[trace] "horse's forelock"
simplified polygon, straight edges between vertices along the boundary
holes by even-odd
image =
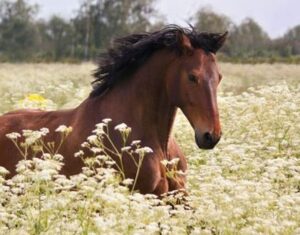
[[[228,32],[222,33],[224,34],[218,33],[212,33],[204,32],[198,33],[194,31],[192,32],[191,32],[190,36],[193,47],[203,49],[208,52],[215,53],[222,47],[227,37]]]

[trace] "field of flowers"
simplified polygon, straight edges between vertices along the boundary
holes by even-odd
[[[220,63],[223,76],[218,99],[223,129],[223,137],[215,149],[210,151],[199,150],[194,142],[193,132],[184,116],[179,111],[173,133],[187,157],[189,164],[188,175],[188,195],[186,203],[170,205],[177,200],[173,195],[161,200],[152,195],[143,195],[132,193],[120,183],[120,179],[112,169],[93,168],[88,161],[82,173],[69,179],[59,174],[62,156],[55,154],[45,154],[42,159],[22,160],[18,165],[18,175],[10,180],[5,179],[6,170],[0,167],[0,234],[229,234],[300,234],[300,66],[279,64],[269,65],[234,65]],[[72,65],[56,64],[0,64],[0,114],[17,108],[30,107],[49,109],[57,109],[74,107],[86,97],[90,90],[91,72],[95,67],[91,64]],[[63,133],[66,129],[59,129]]]

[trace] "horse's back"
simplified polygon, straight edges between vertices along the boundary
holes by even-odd
[[[17,110],[5,113],[0,118],[0,127],[5,126],[11,130],[11,132],[19,132],[25,129],[36,130],[45,127],[53,129],[58,127],[58,126],[63,124],[68,125],[70,121],[70,118],[72,114],[72,110],[50,111],[45,111],[37,109],[20,109],[22,110]],[[0,138],[4,136],[1,135]]]
[[[20,110],[16,110],[8,112],[3,114],[2,116],[18,115],[30,114],[33,113],[45,112],[39,109],[18,109]]]
[[[35,109],[25,109],[23,110],[19,110],[13,111],[6,113],[1,116],[0,117],[0,139],[5,137],[5,135],[11,132],[20,132],[25,129],[32,129],[40,122],[44,122],[45,118],[42,118],[47,112]]]

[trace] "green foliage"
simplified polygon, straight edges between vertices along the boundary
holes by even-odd
[[[242,22],[239,26],[233,28],[228,41],[228,49],[229,55],[234,56],[243,57],[247,58],[248,57],[260,57],[264,56],[264,53],[267,53],[268,45],[270,41],[269,37],[257,23],[252,19],[248,18]]]
[[[149,19],[153,11],[152,7],[151,7],[153,0],[108,0],[94,1],[88,0],[83,2],[76,17],[73,19],[75,30],[79,34],[75,45],[79,52],[79,57],[83,57],[86,59],[96,56],[100,49],[103,49],[107,47],[113,38],[123,36],[135,32],[145,31],[150,24]]]
[[[4,0],[0,4],[0,57],[2,53],[9,60],[13,60],[13,61],[30,59],[35,55],[35,51],[38,47],[40,40],[39,34],[34,21],[34,16],[37,11],[37,7],[28,5],[25,0],[9,1]]]
[[[116,38],[133,33],[160,29],[166,24],[164,19],[157,14],[154,7],[155,0],[83,0],[75,16],[71,19],[65,19],[54,15],[49,20],[35,19],[38,11],[38,6],[30,4],[30,0],[1,0],[0,5],[0,61],[33,61],[40,62],[55,61],[74,62],[95,59],[97,55],[110,46],[111,41]],[[259,63],[263,62],[272,63],[276,62],[299,63],[300,47],[300,25],[296,26],[287,31],[284,36],[272,40],[256,21],[247,17],[240,25],[236,25],[229,17],[215,12],[211,9],[206,7],[199,10],[189,21],[194,21],[195,28],[200,31],[217,32],[229,31],[229,38],[222,49],[220,58],[225,61],[249,63]]]
[[[38,9],[36,6],[31,5],[25,0],[16,0],[10,1],[6,0],[0,4],[0,60],[17,61],[33,60],[36,61],[56,61],[68,58],[76,58],[80,60],[84,59],[88,60],[96,57],[100,50],[108,47],[112,39],[129,33],[145,31],[150,27],[150,23],[149,19],[153,13],[153,0],[105,0],[97,1],[89,0],[83,1],[75,17],[69,21],[57,16],[52,16],[48,21],[36,20],[34,17]]]
[[[230,19],[230,18],[224,15],[218,14],[213,11],[209,8],[202,8],[196,13],[195,20],[196,20],[195,27],[197,29],[200,31],[215,32],[224,32],[229,30],[233,26],[233,22]]]
[[[283,57],[288,57],[298,55],[300,54],[300,25],[298,25],[288,31],[283,37],[276,40],[274,40],[272,47],[273,50],[278,52],[279,55]]]
[[[40,57],[48,58],[51,60],[57,61],[63,59],[63,58],[74,57],[74,39],[75,33],[73,28],[71,24],[64,19],[58,16],[52,16],[48,22],[39,22],[37,26],[39,30],[41,36],[43,40],[42,46],[46,51],[41,51]]]
[[[220,32],[229,31],[229,37],[225,45],[221,50],[221,54],[220,58],[223,60],[237,63],[264,63],[262,62],[271,63],[278,62],[295,63],[299,63],[300,47],[299,48],[300,34],[300,26],[297,26],[291,29],[281,38],[271,40],[267,34],[256,21],[250,18],[246,18],[240,25],[235,25],[227,16],[214,12],[208,8],[201,8],[196,14],[194,18],[195,22],[195,26],[199,31]]]

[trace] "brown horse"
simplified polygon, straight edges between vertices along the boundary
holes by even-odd
[[[15,174],[15,166],[21,157],[13,144],[5,135],[12,132],[20,132],[24,129],[36,130],[46,126],[50,131],[48,138],[58,142],[59,136],[52,131],[62,124],[73,127],[73,131],[59,151],[64,157],[64,166],[61,172],[67,175],[71,175],[81,172],[82,160],[74,157],[74,153],[79,150],[81,145],[91,133],[97,123],[108,117],[113,120],[111,126],[124,122],[133,129],[129,140],[140,139],[143,145],[151,147],[154,152],[145,156],[136,187],[143,193],[153,193],[159,195],[168,191],[183,188],[185,184],[185,179],[174,180],[166,178],[166,171],[160,162],[164,159],[180,158],[179,167],[182,171],[186,171],[186,161],[175,141],[170,136],[177,107],[181,109],[195,130],[195,139],[199,148],[210,149],[216,145],[220,138],[221,132],[216,95],[217,87],[221,78],[216,62],[215,52],[223,45],[227,34],[198,33],[193,29],[186,29],[172,25],[154,33],[135,34],[116,40],[114,47],[100,57],[100,67],[95,73],[95,78],[93,89],[89,97],[85,100],[75,109],[49,112],[34,110],[21,110],[6,114],[0,117],[0,165],[6,168],[11,172],[11,176]],[[135,178],[136,168],[128,158],[124,163],[126,177]],[[120,147],[121,142],[119,133],[112,133],[111,139]]]

